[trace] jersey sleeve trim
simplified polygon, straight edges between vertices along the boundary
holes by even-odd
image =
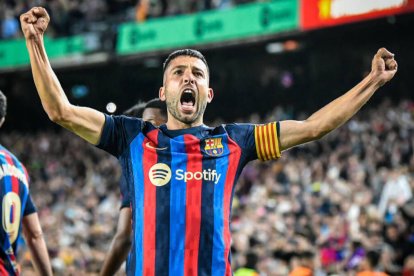
[[[260,125],[255,125],[254,132],[256,148],[257,155],[260,160],[265,161],[273,159],[277,159],[281,157],[279,142],[278,127],[276,122]]]

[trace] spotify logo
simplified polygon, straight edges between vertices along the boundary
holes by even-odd
[[[162,163],[158,163],[154,165],[150,168],[149,174],[149,178],[152,184],[156,186],[161,186],[165,185],[170,181],[171,177],[171,170],[168,165]]]

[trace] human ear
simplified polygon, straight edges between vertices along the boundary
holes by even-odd
[[[211,100],[212,102],[214,96],[214,92],[212,88],[209,88],[208,93],[208,97],[207,102],[210,103],[211,103]]]

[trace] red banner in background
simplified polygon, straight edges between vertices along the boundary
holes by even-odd
[[[359,21],[382,17],[409,12],[414,12],[414,0],[301,0],[300,6],[301,12],[301,29],[306,30],[320,28],[344,24]]]

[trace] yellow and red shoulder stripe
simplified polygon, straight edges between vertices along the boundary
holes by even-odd
[[[260,125],[256,125],[254,130],[255,138],[256,149],[258,158],[263,161],[279,158],[281,156],[278,137],[277,131],[277,127],[276,122]]]

